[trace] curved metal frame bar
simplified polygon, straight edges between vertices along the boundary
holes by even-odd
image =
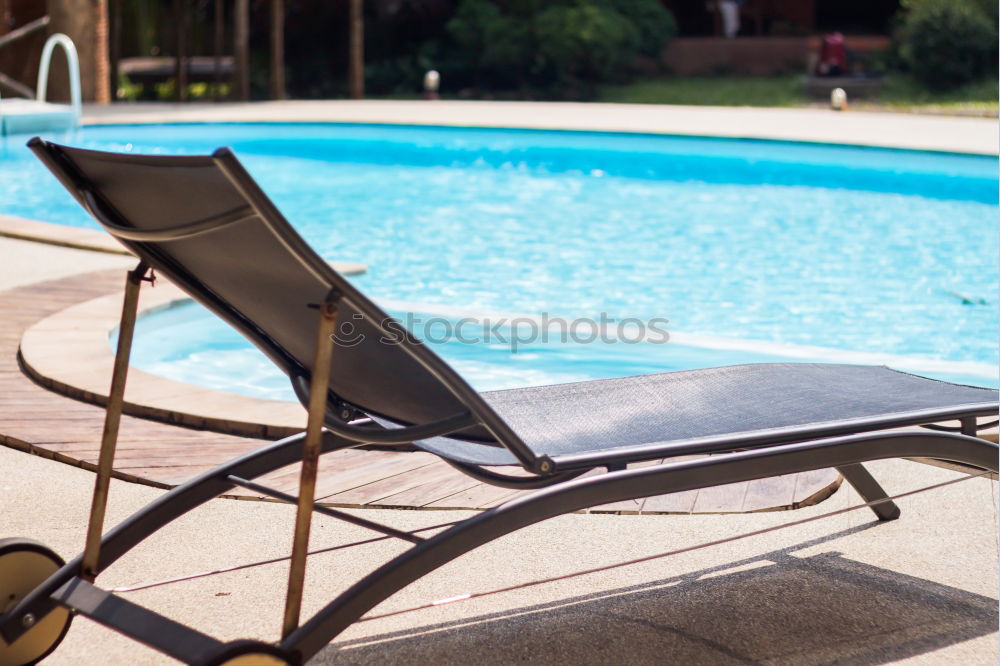
[[[963,432],[963,426],[949,426],[937,424],[926,424],[921,427],[931,430],[946,432]],[[992,428],[1000,425],[1000,420],[994,420],[986,423],[975,423],[975,430],[977,431]]]
[[[325,423],[325,428],[337,435],[359,443],[391,445],[408,444],[414,441],[450,434],[480,423],[470,412],[463,412],[431,423],[397,428],[369,428],[340,423]]]
[[[961,435],[898,432],[878,435],[858,435],[776,447],[770,450],[743,451],[700,460],[668,463],[571,481],[512,501],[477,515],[416,546],[375,570],[331,602],[280,644],[282,648],[298,652],[304,661],[310,658],[366,612],[402,588],[458,557],[499,537],[547,519],[600,504],[707,487],[832,466],[845,466],[878,459],[917,457],[943,458],[993,471],[998,470],[997,446],[984,440]]]
[[[140,242],[156,242],[181,240],[219,229],[229,225],[256,218],[256,212],[248,205],[240,206],[231,210],[199,220],[164,229],[152,231],[144,231],[111,223],[109,215],[99,209],[103,206],[92,191],[83,191],[82,195],[86,203],[86,208],[92,217],[102,220],[102,224],[110,234],[117,238]]]
[[[455,558],[501,536],[550,518],[600,504],[714,486],[824,467],[846,467],[873,460],[892,458],[930,458],[947,460],[996,473],[998,469],[997,444],[965,435],[928,433],[916,431],[856,435],[726,454],[698,460],[667,463],[568,481],[483,512],[419,544],[373,571],[314,615],[281,643],[282,648],[300,653],[307,660],[363,614],[405,586]],[[103,571],[130,550],[170,522],[236,486],[228,477],[255,478],[300,459],[302,433],[243,455],[168,492],[119,524],[103,537],[98,571]],[[12,609],[0,623],[0,635],[12,642],[25,630],[16,619],[30,612],[41,618],[56,602],[51,598],[78,575],[82,555],[69,562]],[[321,445],[324,453],[357,445],[325,431]]]
[[[531,476],[523,477],[503,474],[487,470],[480,466],[471,465],[445,458],[443,460],[451,466],[465,474],[476,479],[495,486],[513,489],[535,489],[544,488],[576,478],[594,468],[576,470],[552,474],[548,476]]]
[[[166,493],[141,509],[104,534],[95,573],[100,573],[145,539],[174,520],[210,500],[235,488],[236,484],[228,480],[229,476],[252,479],[298,461],[300,457],[305,433],[300,433],[243,455],[190,480]],[[49,598],[56,590],[79,573],[82,560],[82,554],[66,564],[13,608],[0,624],[0,635],[12,642],[25,631],[14,619],[30,611],[40,618],[51,605]],[[322,453],[353,447],[357,444],[324,432],[322,443]]]

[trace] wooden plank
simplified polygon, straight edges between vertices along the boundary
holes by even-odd
[[[828,497],[840,486],[841,476],[835,469],[828,468],[803,472],[796,475],[796,483],[793,498],[793,504],[796,508],[802,506],[809,506],[817,503]]]
[[[478,484],[476,481],[448,467],[450,476],[437,480],[429,481],[403,491],[372,502],[370,506],[409,508],[413,507],[423,507],[438,501],[447,496],[467,490]]]
[[[323,497],[322,503],[341,506],[367,506],[375,503],[379,500],[402,491],[411,489],[427,481],[429,475],[433,475],[439,468],[435,464],[389,476]]]
[[[596,506],[591,508],[589,512],[600,513],[638,514],[642,512],[645,502],[647,498],[638,498]],[[628,466],[629,469],[637,469],[661,464],[664,460],[660,459],[638,463]]]
[[[424,505],[427,508],[433,508],[484,509],[501,504],[517,496],[524,494],[526,492],[480,483],[472,487],[444,497]]]
[[[748,512],[785,509],[792,507],[795,487],[795,480],[796,474],[789,474],[780,476],[754,480],[750,482],[741,507],[741,511]]]
[[[696,513],[728,513],[737,510],[741,507],[750,482],[737,483],[700,489],[692,511]]]
[[[688,514],[693,512],[696,499],[699,492],[693,490],[656,496],[647,498],[643,505],[643,513],[651,513]]]

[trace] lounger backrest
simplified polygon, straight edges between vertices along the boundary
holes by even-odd
[[[311,375],[319,313],[317,306],[334,289],[345,296],[338,313],[338,324],[349,323],[354,329],[344,336],[354,344],[336,344],[331,364],[331,409],[341,413],[346,403],[401,424],[421,424],[468,411],[468,400],[458,398],[439,377],[475,396],[474,391],[424,345],[387,336],[376,324],[390,319],[306,244],[226,149],[204,157],[157,156],[110,153],[69,148],[33,139],[30,145],[77,199],[128,248],[246,336],[290,376],[302,401]],[[150,238],[149,232],[185,228],[188,234],[172,240]],[[484,429],[463,433],[473,439],[490,440]],[[145,237],[128,239],[128,228],[145,233]]]

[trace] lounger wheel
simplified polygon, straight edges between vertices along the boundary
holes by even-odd
[[[204,666],[296,666],[301,661],[275,645],[253,640],[238,640],[226,644],[214,655],[204,662]]]
[[[6,612],[51,575],[64,565],[64,561],[56,553],[39,542],[21,538],[0,539],[0,615]],[[22,666],[36,663],[52,652],[63,639],[70,626],[72,615],[67,608],[59,606],[40,619],[27,615],[22,622],[31,628],[11,644],[0,638],[0,666]]]

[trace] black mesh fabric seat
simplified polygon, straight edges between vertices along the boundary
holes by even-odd
[[[561,456],[593,454],[599,456],[615,449],[635,451],[630,457],[642,458],[642,448],[656,448],[656,456],[680,455],[800,440],[816,435],[827,436],[925,423],[931,413],[941,418],[942,409],[953,407],[959,412],[978,402],[987,407],[998,398],[996,390],[940,382],[878,366],[785,363],[743,365],[489,392],[481,394],[537,455],[547,455],[558,461]],[[416,443],[426,450],[467,464],[502,465],[517,462],[506,450],[442,437]]]

